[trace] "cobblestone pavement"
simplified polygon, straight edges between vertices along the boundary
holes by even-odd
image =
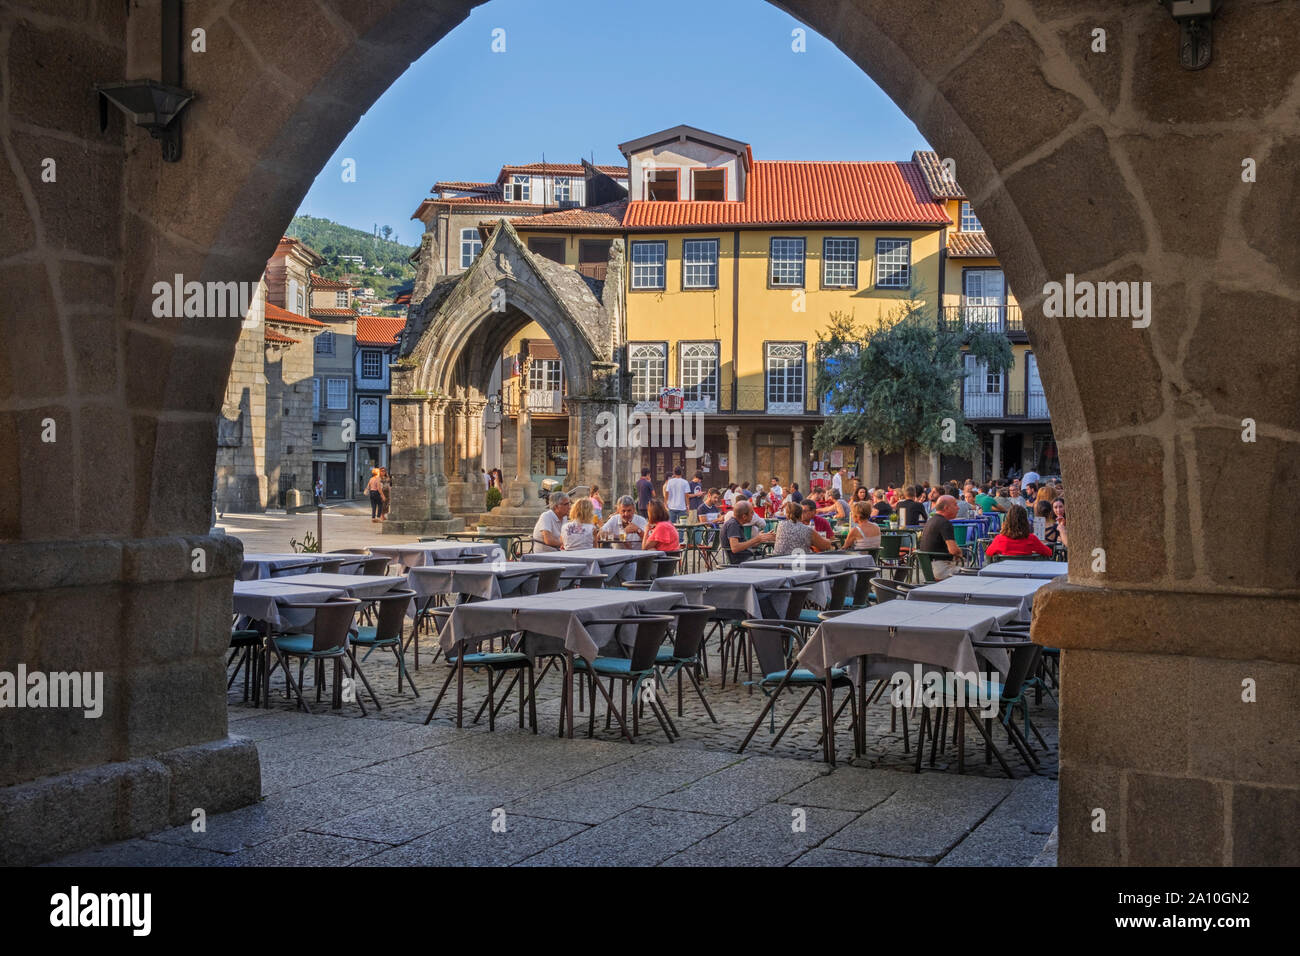
[[[704,688],[718,721],[711,721],[687,684],[678,716],[675,684],[665,689],[681,739],[669,744],[648,711],[635,745],[621,738],[615,721],[607,731],[601,706],[593,739],[586,738],[586,709],[576,713],[574,740],[557,737],[561,680],[554,670],[538,686],[538,735],[519,729],[515,694],[498,712],[496,732],[472,720],[486,695],[486,677],[467,672],[465,728],[455,728],[455,686],[428,725],[422,723],[448,671],[425,636],[419,671],[411,671],[421,697],[397,692],[393,655],[378,650],[361,664],[382,710],[363,692],[367,717],[354,702],[332,712],[328,687],[317,704],[311,668],[305,674],[305,692],[314,714],[303,713],[285,693],[283,675],[274,675],[269,709],[255,709],[244,700],[242,674],[229,690],[230,733],[255,740],[261,756],[263,799],[259,805],[208,817],[204,833],[188,825],[65,858],[54,865],[802,865],[1055,865],[1057,705],[1051,696],[1030,704],[1031,719],[1049,747],[1036,747],[1042,766],[1033,773],[995,727],[994,738],[1015,776],[1009,780],[996,761],[986,763],[982,739],[967,722],[965,772],[958,775],[950,723],[943,752],[926,749],[920,774],[914,772],[915,717],[907,724],[912,753],[905,753],[903,727],[884,700],[868,708],[866,756],[854,760],[845,718],[836,739],[838,765],[833,770],[821,760],[820,722],[814,698],[774,749],[766,722],[742,755],[736,751],[764,704],[763,694],[729,682],[721,688],[715,649]],[[268,517],[263,531],[244,529],[264,516],[227,516],[250,549],[275,548],[307,526],[306,516]],[[367,518],[337,516],[330,548],[363,545],[374,531]],[[787,693],[777,706],[778,728],[800,698]]]

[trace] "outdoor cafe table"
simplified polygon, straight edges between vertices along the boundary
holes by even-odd
[[[411,568],[407,574],[420,602],[434,595],[466,595],[493,601],[509,594],[535,594],[539,568],[533,564],[521,562],[487,562],[480,564],[440,564]],[[586,565],[574,563],[575,573],[585,573]]]
[[[291,612],[282,617],[280,610],[280,605],[298,603],[318,603],[327,601],[340,592],[340,588],[321,585],[301,583],[301,575],[289,579],[241,580],[234,582],[233,609],[235,613],[264,623],[273,628],[279,628],[290,622]],[[293,621],[296,625],[306,621]]]
[[[478,543],[454,541],[422,541],[404,543],[393,545],[379,545],[368,547],[372,555],[387,557],[401,565],[404,569],[430,565],[440,562],[454,562],[469,555],[482,554],[490,559],[502,551],[495,543]]]
[[[239,580],[257,580],[288,576],[285,572],[295,575],[299,572],[329,562],[340,561],[344,565],[358,566],[368,558],[364,555],[305,553],[268,553],[246,552],[243,557],[243,562],[238,576]]]
[[[648,555],[663,556],[664,552],[648,550],[621,548],[588,548],[582,549],[541,552],[536,551],[522,555],[521,561],[556,562],[570,564],[577,562],[587,565],[584,574],[604,574],[609,581],[613,579],[626,580],[635,570],[635,564],[637,560]]]
[[[772,556],[746,562],[744,568],[785,568],[817,570],[826,575],[839,573],[846,570],[873,570],[876,566],[871,555],[865,552],[842,551],[838,552],[812,553],[800,555]]]
[[[758,618],[763,616],[758,594],[759,588],[792,587],[813,583],[813,601],[823,604],[829,599],[829,588],[825,583],[817,584],[820,572],[816,570],[798,571],[780,568],[751,568],[748,561],[745,566],[722,568],[714,571],[657,578],[651,584],[651,591],[674,591],[685,595],[692,604],[709,604],[721,611],[741,612],[749,617]],[[818,589],[826,593],[818,596]]]
[[[564,706],[567,714],[567,735],[573,737],[572,659],[575,654],[593,662],[601,648],[614,639],[613,626],[598,626],[588,630],[584,622],[600,618],[618,618],[633,614],[662,612],[683,602],[683,594],[669,591],[638,591],[571,589],[551,593],[461,604],[455,607],[440,635],[441,648],[450,656],[459,644],[471,649],[484,639],[516,632],[525,632],[521,651],[535,658],[540,654],[559,653],[564,655],[566,671]]]
[[[1033,578],[1050,579],[1068,574],[1068,566],[1067,562],[1044,561],[1026,561],[1006,560],[987,564],[978,571],[978,576],[1009,578]]]
[[[331,589],[336,592],[342,592],[351,597],[364,600],[381,596],[391,590],[400,589],[407,581],[407,575],[355,575],[320,573],[309,573],[294,576],[292,580],[295,584]]]
[[[956,604],[1009,606],[1017,609],[1016,621],[1026,623],[1031,620],[1034,595],[1048,581],[1040,578],[1014,578],[982,577],[971,575],[959,575],[909,590],[905,599],[912,601],[930,601]]]
[[[859,667],[857,684],[860,723],[865,721],[867,660],[870,656],[937,666],[955,672],[974,673],[978,671],[977,652],[971,642],[984,639],[998,624],[1010,621],[1017,614],[1014,607],[963,605],[893,600],[823,621],[799,653],[797,662],[817,676],[826,678],[829,692],[831,667],[858,659]],[[1005,651],[981,648],[979,655],[1000,673],[1005,674],[1010,660]],[[865,744],[864,725],[855,729],[860,748]]]

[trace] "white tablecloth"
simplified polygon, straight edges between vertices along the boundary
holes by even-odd
[[[523,650],[531,655],[567,651],[592,661],[613,636],[613,627],[586,628],[583,622],[601,618],[613,618],[665,610],[683,602],[682,594],[668,591],[622,591],[587,589],[573,589],[552,593],[456,605],[439,638],[443,650],[451,654],[458,644],[466,644],[472,651],[482,639],[517,631],[527,632]],[[624,636],[630,640],[634,630],[625,627]]]
[[[286,577],[308,572],[313,568],[327,562],[341,561],[345,564],[340,571],[356,570],[369,558],[365,555],[302,553],[259,553],[245,552],[238,578],[242,580],[258,580],[276,577]]]
[[[407,579],[406,575],[377,576],[373,575],[355,575],[320,573],[310,573],[302,575],[298,575],[291,579],[295,584],[328,588],[343,592],[348,596],[363,599],[378,597],[393,589],[401,589],[406,583]]]
[[[587,565],[584,574],[604,574],[608,581],[633,579],[637,559],[648,555],[663,556],[665,552],[616,548],[589,548],[566,551],[534,552],[522,555],[522,561],[533,561],[571,563],[577,562]]]
[[[234,582],[233,609],[236,614],[248,616],[256,621],[265,622],[278,629],[288,626],[301,626],[310,621],[313,615],[310,611],[297,612],[286,611],[282,614],[281,605],[303,603],[321,603],[343,593],[342,588],[299,584],[295,577],[293,584],[280,579]]]
[[[1034,578],[1051,579],[1068,573],[1068,563],[1051,561],[1024,561],[1006,560],[987,564],[978,571],[979,576],[1015,578]]]
[[[468,555],[485,554],[489,563],[496,557],[505,562],[507,555],[494,543],[488,542],[484,543],[449,541],[429,541],[425,542],[402,543],[395,545],[373,545],[368,548],[373,555],[388,557],[406,569],[443,562],[455,562]]]
[[[981,577],[968,575],[961,575],[909,590],[906,596],[907,600],[918,601],[931,601],[960,604],[1012,606],[1017,610],[1017,621],[1026,623],[1031,620],[1034,595],[1048,580],[1040,578]]]
[[[893,600],[824,621],[798,655],[799,663],[821,677],[830,666],[845,664],[864,655],[932,665],[969,673],[981,669],[971,641],[984,639],[996,625],[1011,620],[1017,613],[1013,607],[959,605],[917,601]],[[1005,651],[991,650],[978,655],[1001,673],[1007,672],[1008,656]]]
[[[811,584],[813,588],[809,598],[823,606],[829,598],[829,585],[824,581],[819,581],[820,572],[815,570],[796,571],[779,568],[752,568],[748,562],[744,567],[729,567],[707,572],[672,576],[656,579],[651,586],[652,590],[668,590],[681,592],[688,597],[690,603],[712,605],[720,610],[743,614],[749,618],[763,617],[757,590],[764,587],[793,587]]]
[[[818,570],[825,574],[833,574],[846,570],[873,570],[876,566],[870,554],[846,551],[829,553],[765,557],[745,562],[744,568],[780,568]]]

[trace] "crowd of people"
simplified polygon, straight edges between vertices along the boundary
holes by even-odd
[[[718,546],[730,564],[740,564],[770,549],[776,555],[844,550],[863,551],[879,547],[884,523],[919,529],[917,550],[932,555],[932,571],[938,579],[952,574],[962,558],[952,521],[987,514],[1001,515],[999,531],[984,552],[989,555],[1053,555],[1055,547],[1069,547],[1065,505],[1060,480],[1044,480],[1035,473],[996,483],[952,482],[932,487],[928,481],[899,487],[869,488],[859,483],[846,498],[842,470],[834,474],[832,482],[805,495],[794,482],[786,489],[776,475],[767,486],[745,482],[705,488],[700,472],[688,479],[679,465],[657,488],[649,469],[643,469],[634,494],[619,497],[608,519],[598,486],[578,498],[556,491],[532,531],[535,551],[586,549],[606,542],[673,553],[681,552],[685,535],[677,526],[690,515],[698,525],[720,528]],[[1042,539],[1034,533],[1036,517],[1044,519]],[[841,543],[835,529],[847,530]],[[768,531],[770,519],[777,519],[774,528]]]

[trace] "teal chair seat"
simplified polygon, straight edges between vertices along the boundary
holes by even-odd
[[[791,673],[787,683],[823,683],[824,679],[816,676],[810,670],[799,668]],[[787,671],[776,671],[765,675],[763,683],[779,684],[786,675]],[[842,668],[831,668],[831,682],[837,682],[847,678],[847,671]]]
[[[590,670],[596,674],[617,675],[629,675],[633,673],[631,667],[632,662],[630,658],[597,657],[593,663],[579,657],[574,660],[575,670]]]
[[[336,656],[342,653],[342,649],[338,647],[333,647],[320,651],[313,651],[314,637],[310,634],[293,634],[277,636],[274,641],[281,652],[312,657],[321,657]]]
[[[516,652],[487,652],[479,653],[464,654],[464,664],[468,667],[473,667],[493,665],[524,664],[530,661],[528,655]],[[453,667],[459,659],[454,655],[446,658]]]
[[[377,640],[377,628],[373,626],[362,626],[355,629],[355,633],[351,640],[353,644],[364,646],[371,646],[379,644],[396,643],[398,638],[390,638],[383,641]]]

